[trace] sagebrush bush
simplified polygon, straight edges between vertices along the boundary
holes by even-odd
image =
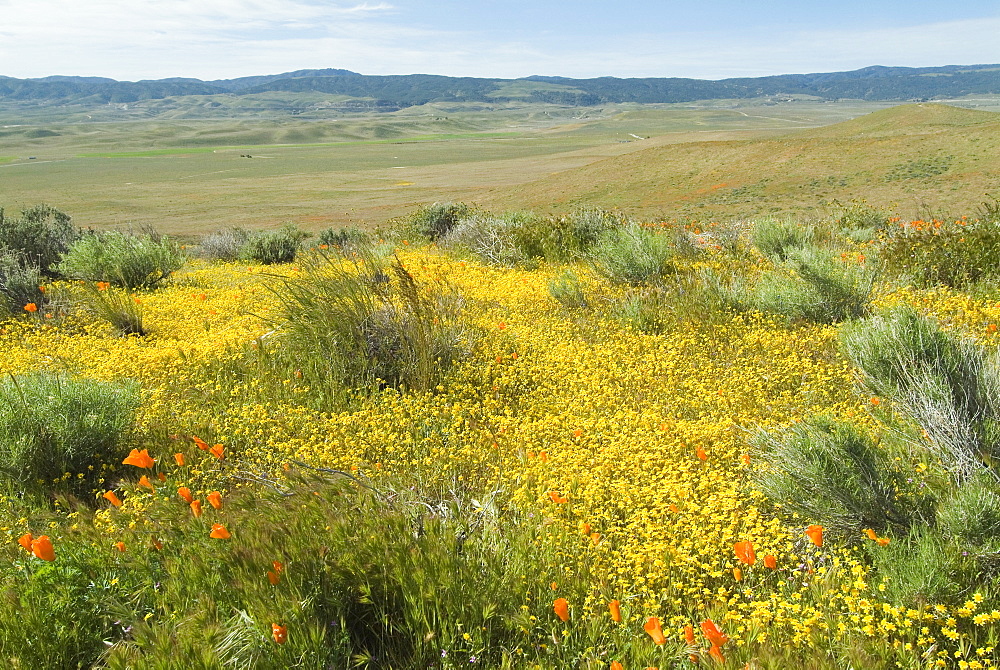
[[[597,274],[616,284],[639,285],[658,281],[677,273],[676,259],[693,252],[693,246],[683,231],[670,229],[666,230],[648,229],[634,223],[609,231],[600,241],[593,246],[589,254],[590,263]]]
[[[106,282],[129,289],[153,289],[185,263],[184,253],[176,242],[166,237],[155,239],[147,235],[135,235],[111,231],[97,234],[89,234],[74,242],[58,267],[59,272],[70,278],[96,282]]]
[[[814,237],[814,229],[794,221],[771,219],[765,219],[755,223],[752,230],[751,239],[754,246],[763,254],[776,263],[785,262],[791,252],[800,250],[811,245]]]
[[[1000,220],[988,219],[981,221],[959,219],[952,221],[914,221],[891,228],[881,235],[877,243],[877,252],[887,271],[898,276],[903,280],[923,286],[941,285],[962,288],[980,281],[1000,279]]]
[[[38,205],[22,212],[20,217],[5,216],[3,209],[0,209],[0,249],[12,252],[21,258],[25,266],[37,267],[45,276],[55,276],[55,267],[62,255],[68,251],[73,242],[79,238],[81,233],[71,222],[70,216],[48,205]]]
[[[322,255],[306,268],[301,278],[285,280],[279,295],[284,305],[284,319],[279,328],[280,335],[275,355],[296,369],[300,378],[315,392],[325,393],[335,401],[353,390],[371,390],[387,387],[424,391],[432,389],[450,365],[469,352],[469,334],[458,318],[463,303],[458,295],[419,284],[398,261],[388,262],[370,252],[346,262]]]
[[[41,287],[43,279],[37,266],[25,262],[24,258],[19,253],[8,251],[0,251],[0,306],[0,310],[5,310],[12,314],[23,314],[25,305],[34,304],[40,308],[45,304],[46,298]]]
[[[465,250],[473,254],[485,264],[506,267],[512,267],[525,262],[532,258],[531,251],[523,248],[521,243],[526,236],[518,234],[523,222],[517,215],[508,214],[500,215],[479,212],[468,215],[457,222],[439,242],[445,248]]]
[[[203,237],[200,243],[202,255],[209,260],[230,262],[240,259],[242,250],[251,237],[250,231],[237,227],[231,227],[211,233]]]
[[[310,235],[293,225],[287,225],[277,230],[271,231],[262,231],[252,234],[240,250],[240,259],[269,265],[293,262],[301,248],[302,243]]]
[[[339,249],[343,251],[349,251],[363,245],[372,243],[371,237],[368,232],[355,227],[347,227],[335,228],[331,227],[320,232],[318,236],[317,244],[321,246],[325,245],[326,247]]]
[[[582,287],[579,277],[571,271],[567,270],[557,278],[550,280],[548,286],[550,295],[564,307],[571,309],[587,308],[589,305]]]
[[[404,221],[403,227],[431,241],[437,241],[444,237],[462,220],[473,214],[473,209],[465,203],[441,202],[419,208]]]
[[[927,513],[914,501],[902,496],[905,478],[894,466],[891,457],[866,434],[853,425],[822,417],[815,417],[779,432],[761,432],[756,439],[757,457],[766,464],[753,474],[761,491],[791,511],[822,525],[834,534],[849,538],[859,538],[863,529],[870,528],[881,534],[889,530],[904,534]]]
[[[59,492],[88,493],[101,477],[105,477],[104,465],[119,463],[128,452],[127,444],[133,433],[139,398],[138,389],[132,384],[118,384],[39,373],[8,378],[0,383],[0,478],[8,494],[23,490],[48,495]]]
[[[958,338],[940,329],[935,323],[919,314],[911,307],[903,305],[844,328],[841,337],[845,352],[861,373],[868,390],[877,396],[892,401],[897,409],[910,417],[927,435],[926,446],[960,482],[986,470],[993,470],[991,463],[1000,456],[1000,444],[996,428],[1000,407],[1000,378],[995,360],[974,342]]]

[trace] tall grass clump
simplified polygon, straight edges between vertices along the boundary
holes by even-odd
[[[682,230],[665,230],[647,229],[635,223],[608,231],[591,249],[588,257],[591,265],[597,274],[614,283],[635,286],[659,281],[678,272],[676,262],[680,257],[693,253],[694,247]]]
[[[942,330],[932,321],[905,304],[845,328],[841,335],[845,352],[861,373],[864,384],[876,396],[891,401],[896,408],[911,418],[927,435],[926,446],[947,468],[957,482],[965,481],[980,473],[990,473],[997,478],[993,464],[1000,455],[1000,380],[995,359],[973,341],[959,338]]]
[[[811,246],[814,236],[814,228],[793,221],[772,219],[765,219],[754,223],[751,234],[751,242],[761,253],[777,264],[788,260],[790,254]]]
[[[166,237],[158,238],[147,234],[136,235],[113,231],[87,235],[74,242],[57,267],[60,273],[70,278],[96,282],[106,282],[129,289],[153,289],[183,265],[186,258],[176,242]]]
[[[141,300],[128,291],[120,288],[111,286],[104,282],[86,282],[83,287],[82,303],[93,316],[110,324],[123,336],[134,335],[142,337],[148,334],[144,325],[144,312]]]
[[[239,254],[242,260],[255,262],[268,265],[293,262],[301,249],[302,242],[310,236],[307,232],[301,230],[294,225],[288,224],[275,231],[262,231],[252,234],[240,249]]]
[[[45,495],[64,492],[82,495],[88,493],[105,474],[104,465],[120,462],[128,452],[127,445],[133,433],[139,400],[137,388],[130,384],[117,384],[39,373],[34,375],[14,376],[0,382],[0,479],[9,496],[24,491]]]
[[[44,280],[38,267],[29,263],[18,252],[0,251],[0,304],[0,310],[5,310],[11,314],[23,314],[25,305],[33,304],[37,307],[44,305],[46,298],[41,286]]]
[[[15,254],[23,259],[22,264],[26,267],[37,267],[43,275],[51,277],[56,275],[55,267],[62,256],[81,235],[80,231],[72,224],[70,216],[48,205],[39,205],[22,211],[19,217],[6,216],[0,208],[0,250]]]
[[[580,309],[589,307],[589,303],[583,290],[579,277],[568,269],[558,277],[551,280],[548,285],[549,293],[559,304],[568,309]]]
[[[372,390],[385,387],[425,391],[433,388],[450,365],[465,356],[469,351],[468,332],[458,319],[462,304],[460,296],[419,284],[398,260],[388,261],[369,251],[348,261],[319,255],[299,279],[286,279],[279,293],[284,306],[284,319],[278,327],[279,341],[276,353],[279,359],[294,365],[299,378],[326,397],[341,397],[352,390]]]

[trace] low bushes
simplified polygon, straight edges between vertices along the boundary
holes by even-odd
[[[226,262],[241,261],[258,263],[267,265],[293,262],[301,249],[302,242],[311,235],[290,224],[276,230],[266,231],[250,231],[237,227],[220,230],[205,236],[200,243],[202,255],[209,260]]]
[[[634,223],[607,231],[592,248],[588,257],[594,272],[615,284],[639,285],[661,280],[677,272],[676,260],[680,257],[693,252],[693,247],[683,230],[670,229],[666,230],[646,229]]]
[[[55,268],[61,257],[81,235],[80,231],[72,224],[70,216],[48,205],[38,205],[22,212],[20,217],[5,216],[3,209],[0,209],[0,250],[11,253],[21,258],[24,266],[36,267],[43,275],[52,276],[56,275]]]
[[[57,267],[59,272],[70,278],[106,282],[129,289],[147,289],[154,288],[184,264],[185,257],[178,244],[169,238],[156,238],[150,235],[135,235],[112,231],[87,235],[74,242]]]

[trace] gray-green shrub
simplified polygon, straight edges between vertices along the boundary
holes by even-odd
[[[793,221],[773,219],[766,219],[756,222],[752,230],[751,239],[754,246],[763,254],[776,263],[785,262],[792,251],[799,250],[810,245],[814,236],[814,229]]]
[[[38,267],[42,274],[49,276],[55,276],[54,268],[63,254],[68,251],[72,243],[80,237],[80,232],[71,222],[70,216],[48,205],[43,204],[22,211],[21,216],[17,217],[6,216],[0,208],[0,250],[7,250],[21,257],[23,265]]]
[[[444,237],[463,219],[471,215],[473,211],[471,207],[465,203],[439,202],[420,208],[407,219],[404,225],[415,233],[432,241],[437,241]]]
[[[682,230],[666,229],[647,229],[634,223],[609,231],[592,248],[589,254],[589,260],[596,273],[614,283],[633,285],[645,284],[661,280],[677,272],[676,260],[682,256],[693,253],[693,245]]]
[[[19,253],[10,251],[0,251],[0,308],[12,314],[24,314],[23,308],[28,304],[32,303],[41,308],[45,301],[45,295],[40,287],[43,280],[39,268],[34,265],[25,263],[24,259]]]
[[[127,445],[133,433],[139,398],[135,385],[73,378],[51,373],[37,373],[9,378],[0,382],[0,481],[9,494],[24,490],[44,495],[59,492],[88,493],[104,475],[105,464],[119,464],[128,452]]]
[[[147,289],[154,288],[184,264],[185,256],[177,243],[166,237],[156,239],[147,235],[135,235],[114,231],[85,236],[73,243],[58,267],[59,272],[70,278],[92,281],[101,281],[131,289]]]
[[[251,237],[251,233],[246,229],[238,227],[232,227],[213,232],[203,237],[200,243],[202,255],[209,260],[229,262],[239,260],[242,250]]]
[[[241,259],[268,265],[293,262],[301,248],[302,242],[309,237],[309,234],[290,224],[273,231],[262,231],[254,233],[240,249]]]

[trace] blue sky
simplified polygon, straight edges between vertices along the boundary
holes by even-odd
[[[876,0],[829,2],[774,0],[764,3],[729,0],[690,2],[661,1],[515,0],[505,2],[385,0],[334,2],[323,0],[0,0],[0,76],[35,77],[59,74],[101,76],[131,80],[178,76],[214,79],[324,67],[344,68],[367,74],[429,74],[512,78],[530,75],[718,78],[848,70],[876,64],[914,66],[1000,62],[1000,0],[880,2]]]

